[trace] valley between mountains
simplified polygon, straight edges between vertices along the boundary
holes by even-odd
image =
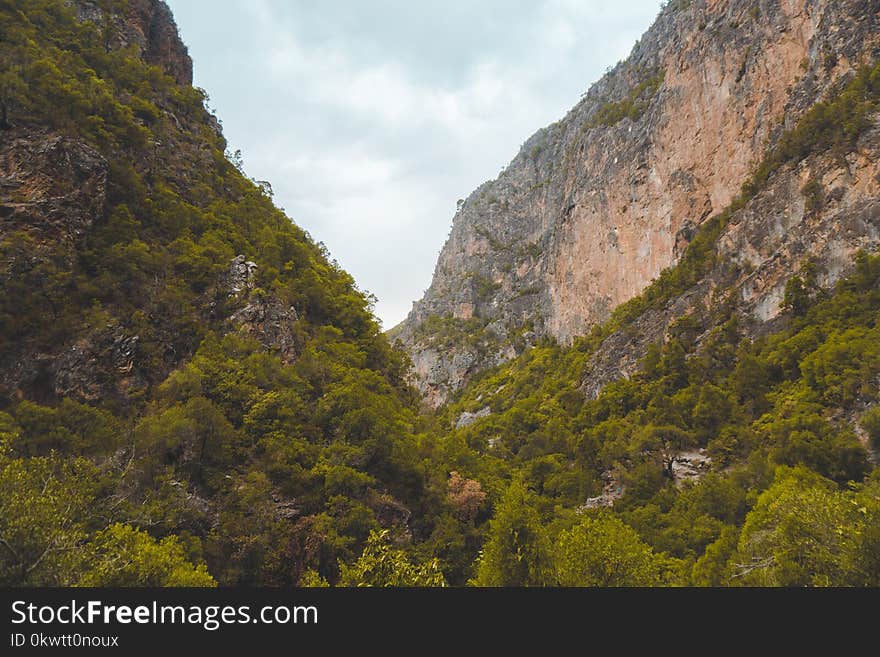
[[[17,586],[878,586],[880,573],[880,3],[875,0],[671,0],[624,60],[607,72],[562,119],[530,136],[503,172],[461,200],[428,290],[402,324],[383,334],[369,299],[323,247],[274,205],[269,188],[248,178],[230,156],[220,123],[192,82],[192,61],[162,0],[2,0],[0,9],[0,584]]]

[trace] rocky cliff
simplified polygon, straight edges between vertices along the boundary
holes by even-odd
[[[629,56],[595,84],[565,118],[532,136],[500,176],[477,189],[460,205],[425,298],[417,302],[397,334],[414,362],[416,382],[431,406],[438,406],[479,371],[517,355],[546,335],[566,343],[607,318],[615,307],[640,293],[651,281],[680,258],[699,226],[730,203],[755,166],[787,127],[863,63],[877,56],[879,2],[798,0],[753,3],[737,0],[697,0],[669,2]],[[742,291],[763,321],[777,314],[785,268],[766,271],[769,262],[794,261],[806,250],[826,262],[828,272],[836,272],[845,258],[838,238],[847,223],[836,219],[833,210],[871,203],[876,194],[870,158],[843,168],[828,165],[815,174],[833,197],[821,219],[804,211],[802,189],[810,173],[798,169],[776,184],[775,219],[761,218],[730,227],[723,239],[731,259],[748,260],[755,271]],[[861,223],[846,230],[868,237],[873,231]]]
[[[104,3],[93,0],[76,0],[72,3],[79,19],[113,27],[107,34],[108,46],[115,48],[134,47],[146,63],[158,66],[179,84],[190,85],[193,79],[192,62],[187,49],[180,38],[172,13],[163,0],[132,0],[107,14],[103,8]]]
[[[702,343],[718,325],[719,310],[732,307],[747,335],[757,337],[777,330],[787,284],[792,277],[805,275],[802,269],[809,267],[817,288],[828,289],[852,271],[860,249],[873,254],[880,245],[880,121],[875,116],[871,126],[859,140],[856,149],[842,158],[830,153],[820,153],[780,170],[768,186],[736,212],[718,236],[716,264],[692,286],[659,307],[649,308],[633,319],[633,323],[611,333],[588,362],[581,389],[589,399],[595,398],[606,384],[622,377],[629,377],[639,369],[639,361],[651,344],[662,343],[678,332],[676,325],[684,318],[696,331],[695,342]]]

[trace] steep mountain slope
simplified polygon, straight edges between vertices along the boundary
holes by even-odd
[[[191,63],[166,5],[159,0],[10,0],[0,4],[0,379],[0,582],[7,584],[126,584],[235,583],[293,584],[309,566],[335,578],[338,558],[350,558],[379,522],[404,538],[419,524],[408,520],[424,501],[423,474],[415,457],[413,396],[403,380],[404,358],[392,350],[351,277],[273,205],[269,196],[228,162],[218,121],[205,110],[203,93],[191,87]]]
[[[704,585],[862,585],[879,582],[877,521],[880,516],[880,332],[880,254],[880,208],[876,196],[880,173],[880,63],[864,67],[807,111],[763,158],[732,203],[699,229],[677,265],[668,269],[640,295],[616,309],[608,320],[568,347],[545,343],[479,376],[436,416],[448,466],[493,488],[497,480],[511,481],[496,508],[475,574],[479,585],[650,583],[683,582]],[[435,552],[446,558],[449,553],[438,541]]]
[[[498,179],[483,185],[466,199],[454,218],[452,232],[440,255],[431,287],[395,334],[413,358],[416,382],[431,406],[438,406],[479,371],[510,358],[547,335],[566,344],[608,317],[616,306],[640,293],[663,269],[678,261],[698,227],[729,204],[770,145],[805,111],[877,52],[877,2],[804,0],[761,2],[696,0],[669,3],[629,57],[597,83],[563,120],[533,135]],[[769,296],[759,310],[764,320],[778,312]],[[750,292],[755,298],[779,293],[758,285]],[[793,171],[788,187],[800,189],[804,184]],[[875,192],[867,187],[851,193],[860,199]]]

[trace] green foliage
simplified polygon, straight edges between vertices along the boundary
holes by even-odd
[[[636,532],[615,516],[608,514],[586,515],[572,528],[561,533],[556,542],[552,555],[553,582],[557,585],[582,587],[603,586],[656,586],[663,583],[664,560],[653,553],[652,549],[641,540]]]
[[[855,273],[827,293],[810,292],[811,302],[781,331],[756,343],[743,339],[734,319],[723,322],[697,345],[694,338],[713,317],[696,315],[672,325],[667,343],[649,350],[638,373],[605,386],[595,400],[587,400],[576,389],[589,376],[588,365],[597,341],[588,337],[569,348],[541,345],[474,382],[462,397],[437,417],[449,426],[461,412],[488,407],[492,413],[452,432],[474,456],[456,453],[457,464],[467,464],[482,482],[521,477],[533,491],[520,507],[535,508],[529,525],[533,528],[556,509],[576,507],[602,491],[599,471],[623,492],[613,509],[655,553],[682,560],[693,584],[716,585],[738,581],[732,558],[746,516],[772,480],[774,466],[803,467],[841,484],[862,481],[871,470],[866,453],[838,409],[858,409],[876,401],[877,353],[876,319],[880,310],[880,256],[857,255]],[[489,530],[476,582],[526,581],[527,568],[514,558],[517,546],[498,547],[506,534],[499,530],[500,505]],[[673,467],[683,450],[705,449],[720,469],[692,483],[676,480]],[[546,582],[546,568],[529,583]],[[810,279],[810,265],[801,272]]]
[[[119,445],[124,432],[123,425],[112,413],[65,398],[57,408],[45,407],[26,400],[22,401],[12,410],[21,431],[11,446],[18,454],[27,455],[47,454],[52,450],[70,453],[89,454],[106,452]]]
[[[501,283],[496,283],[489,278],[477,272],[471,272],[468,276],[472,282],[477,299],[481,301],[485,301],[491,298],[501,287]]]
[[[880,509],[875,486],[858,492],[841,492],[829,481],[804,468],[780,469],[773,485],[763,493],[745,522],[736,552],[732,557],[733,580],[744,585],[771,586],[795,586],[868,585],[877,581],[878,571],[863,568],[867,564],[876,565],[877,533],[875,529]]]
[[[83,586],[114,586],[121,587],[144,586],[189,587],[206,587],[217,586],[204,564],[195,566],[187,561],[184,550],[178,539],[172,535],[157,542],[146,533],[126,525],[115,523],[95,535],[88,548],[90,565],[79,584]]]
[[[299,575],[297,568],[300,564],[291,563],[291,554],[297,539],[293,525],[277,513],[271,484],[264,474],[254,471],[235,477],[220,500],[220,514],[217,523],[206,536],[205,557],[211,571],[220,582],[230,585],[251,586],[258,584],[280,586],[294,584]]]
[[[226,142],[215,130],[202,91],[183,86],[141,59],[135,48],[116,48],[115,20],[78,22],[73,8],[61,0],[13,1],[0,15],[0,95],[7,123],[29,135],[50,130],[93,147],[108,162],[106,202],[81,240],[72,242],[9,226],[0,243],[0,353],[13,359],[21,354],[83,351],[98,385],[103,404],[83,403],[80,389],[61,399],[39,379],[17,399],[4,400],[13,430],[3,431],[5,503],[4,521],[8,583],[72,583],[85,573],[96,583],[207,583],[202,565],[191,572],[177,558],[184,546],[194,562],[203,559],[221,584],[294,585],[307,568],[335,581],[339,560],[354,560],[382,513],[397,507],[399,518],[418,512],[429,535],[433,516],[425,513],[427,468],[420,463],[414,434],[415,396],[404,381],[407,360],[382,336],[369,299],[323,249],[273,205],[265,188],[254,184],[225,156]],[[295,309],[286,355],[252,339],[229,318],[248,303]],[[239,253],[257,263],[252,287],[231,295],[223,280],[230,262]],[[114,340],[119,336],[138,336],[131,372],[99,367],[112,362]],[[100,469],[100,490],[78,478],[85,466]],[[128,11],[123,1],[104,11]],[[103,525],[91,512],[105,514]]]
[[[818,180],[811,178],[801,190],[805,198],[805,212],[811,213],[821,209],[824,202],[824,189]]]
[[[98,531],[113,508],[107,508],[101,492],[107,483],[103,474],[88,461],[77,459],[66,462],[53,455],[48,457],[13,458],[5,447],[0,454],[0,555],[0,583],[9,586],[210,586],[216,585],[203,563],[197,566],[190,563],[179,540],[171,535],[156,542],[149,534],[116,522]],[[12,428],[9,416],[4,417],[7,428]]]
[[[854,147],[860,135],[871,125],[870,116],[880,105],[880,61],[872,66],[862,66],[840,91],[827,100],[817,103],[801,117],[796,127],[785,132],[743,187],[743,196],[751,197],[768,181],[773,172],[787,163],[800,161],[815,152],[828,151],[841,156]]]
[[[82,460],[65,463],[56,457],[12,458],[5,454],[0,456],[0,547],[0,583],[5,586],[61,586],[74,584],[78,579],[81,563],[80,549],[88,537],[87,515],[94,496],[94,468]]]
[[[431,315],[417,327],[417,335],[422,339],[428,340],[435,347],[442,350],[448,349],[462,344],[467,345],[481,354],[487,354],[497,349],[498,345],[498,338],[492,332],[487,329],[487,321],[478,317],[473,317],[467,320],[456,318],[451,315]]]
[[[341,563],[339,585],[344,586],[418,587],[442,587],[446,585],[442,572],[436,559],[424,564],[412,564],[404,552],[393,548],[390,544],[388,530],[371,532],[362,554],[355,563],[350,566]]]
[[[533,496],[522,482],[514,481],[503,496],[489,525],[488,537],[478,561],[477,572],[473,584],[477,586],[528,586],[541,585],[546,581],[549,564],[550,547],[534,505]]]
[[[731,217],[768,183],[776,170],[825,150],[840,157],[854,148],[880,103],[880,65],[864,67],[779,138],[730,207],[702,225],[677,265],[664,271],[641,296],[615,310],[609,322],[564,348],[547,339],[510,363],[485,373],[435,416],[419,416],[417,398],[405,382],[407,358],[390,347],[372,314],[372,302],[322,248],[271,204],[271,194],[242,175],[240,158],[227,159],[225,140],[214,131],[202,91],[180,86],[129,48],[113,48],[113,21],[80,23],[63,0],[10,0],[0,19],[0,129],[49,130],[87,143],[107,160],[107,203],[78,243],[10,226],[0,243],[0,353],[6,355],[80,353],[105,363],[118,336],[138,336],[133,371],[94,371],[105,398],[95,404],[93,392],[61,395],[42,376],[2,400],[0,419],[0,585],[320,585],[429,586],[470,582],[480,585],[827,584],[877,585],[880,571],[880,494],[866,454],[847,419],[857,417],[875,446],[880,440],[877,382],[880,371],[880,257],[858,254],[854,275],[821,292],[817,269],[807,262],[785,288],[789,324],[755,342],[746,339],[722,291],[733,264],[720,262],[715,244]],[[722,273],[713,303],[673,322],[663,343],[649,347],[638,371],[587,399],[583,385],[594,381],[593,356],[610,333],[635,331],[635,320],[690,289],[714,269]],[[441,351],[463,343],[484,356],[496,352],[501,342],[482,319],[463,319],[428,317],[419,336]],[[284,351],[262,343],[230,317],[248,305],[296,309]],[[638,72],[627,98],[599,107],[590,126],[640,119],[663,84],[662,73]],[[232,295],[222,282],[230,260],[240,253],[258,263],[253,286]],[[691,482],[677,474],[685,453],[700,450],[713,459],[711,472]],[[618,497],[611,511],[579,513],[586,500],[609,492]],[[803,189],[808,211],[819,209],[825,192],[814,180]],[[474,294],[485,301],[498,285],[475,274]],[[485,410],[475,422],[455,429],[460,413]],[[518,258],[536,258],[541,245],[516,246]],[[412,536],[411,544],[391,546],[389,536]],[[487,235],[491,248],[514,250]],[[512,340],[530,327],[512,327]]]
[[[175,462],[180,470],[188,473],[191,479],[204,483],[230,465],[236,455],[243,455],[239,437],[221,410],[207,398],[198,396],[190,398],[185,404],[177,404],[160,413],[148,415],[139,423],[134,432],[135,447],[158,463]]]
[[[316,571],[309,568],[300,579],[299,585],[300,587],[315,588],[329,588],[329,583]]]
[[[542,246],[538,243],[530,243],[525,245],[519,245],[516,252],[518,257],[522,259],[528,258],[535,259],[539,257],[543,251]]]
[[[661,4],[662,9],[669,8],[673,11],[683,11],[688,9],[692,5],[692,0],[665,0]]]
[[[737,528],[728,526],[724,528],[719,537],[716,541],[708,545],[704,553],[693,566],[691,577],[691,581],[694,586],[713,587],[728,585],[733,574],[730,561],[732,555],[736,549],[739,533]]]
[[[206,299],[232,256],[243,252],[258,262],[258,283],[308,318],[312,326],[335,325],[348,338],[362,343],[377,368],[394,359],[369,311],[367,299],[354,288],[353,281],[275,207],[260,189],[240,174],[224,156],[225,141],[210,130],[202,95],[194,89],[181,87],[155,67],[145,65],[132,49],[106,48],[112,26],[77,21],[72,9],[59,0],[13,3],[17,9],[0,16],[2,61],[15,64],[3,70],[10,120],[17,125],[50,125],[95,147],[109,160],[107,215],[97,217],[86,248],[74,258],[63,243],[49,250],[22,232],[8,231],[0,248],[9,269],[0,284],[0,321],[4,350],[23,337],[37,345],[58,345],[87,331],[82,311],[99,303],[125,331],[139,336],[140,368],[155,382],[164,378],[170,367],[169,352],[183,358],[192,353],[208,329],[203,307],[222,300]]]
[[[803,263],[800,274],[791,277],[786,283],[783,300],[782,307],[797,315],[805,314],[818,290],[816,266],[811,262]]]
[[[496,238],[489,230],[480,226],[475,226],[474,230],[477,235],[487,241],[490,247],[494,251],[508,251],[510,247]]]
[[[880,371],[880,328],[867,329],[858,327],[840,331],[831,331],[822,345],[802,360],[801,369],[806,384],[828,402],[848,407],[858,400],[870,400],[876,398],[876,387],[870,382]]]

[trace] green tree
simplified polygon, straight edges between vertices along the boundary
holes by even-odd
[[[692,583],[697,586],[710,586],[715,587],[729,585],[732,574],[731,557],[736,550],[739,533],[736,527],[725,527],[718,539],[707,547],[703,555],[697,560],[692,569],[691,578]]]
[[[437,558],[421,564],[413,564],[403,550],[395,549],[390,545],[390,530],[373,531],[370,534],[361,556],[351,565],[340,564],[340,573],[339,586],[376,587],[441,587],[446,586]]]
[[[597,514],[585,514],[575,526],[561,533],[556,542],[551,559],[554,584],[562,586],[590,587],[594,586],[607,587],[657,586],[663,583],[663,560],[653,553],[652,549],[640,539],[637,533],[614,515],[606,512]]]
[[[66,462],[54,456],[16,460],[0,453],[0,584],[7,586],[65,586],[73,583],[81,565],[81,549],[88,536],[86,521],[93,511],[95,468],[83,460]]]
[[[854,529],[859,523],[854,506],[837,488],[836,484],[801,466],[796,468],[779,468],[774,484],[760,496],[754,509],[748,514],[731,564],[733,582],[753,586],[824,586],[853,584],[855,577],[851,556],[855,550]]]
[[[796,315],[804,315],[808,309],[818,289],[817,281],[818,273],[815,263],[808,261],[802,264],[800,274],[791,277],[786,283],[782,306]]]
[[[169,536],[157,541],[145,532],[124,524],[114,523],[104,530],[98,532],[88,546],[86,559],[88,566],[78,583],[82,586],[112,586],[123,587],[146,586],[169,587],[214,587],[216,583],[204,564],[194,565],[186,559],[184,549],[177,537]]]
[[[851,558],[850,566],[855,573],[854,584],[864,586],[876,587],[880,586],[880,471],[875,470],[874,477],[855,493],[852,501],[857,521],[853,525],[851,529],[854,538],[855,548]]]
[[[206,537],[205,554],[212,572],[223,584],[243,586],[289,586],[295,584],[303,567],[294,556],[296,525],[288,519],[279,514],[271,484],[263,472],[252,471],[234,478],[223,496],[218,499],[219,511],[216,525]]]
[[[478,586],[531,586],[546,584],[549,562],[549,544],[540,523],[535,497],[521,481],[515,480],[510,485],[498,505],[494,518],[490,521],[487,540],[478,561],[476,578],[472,582]]]

